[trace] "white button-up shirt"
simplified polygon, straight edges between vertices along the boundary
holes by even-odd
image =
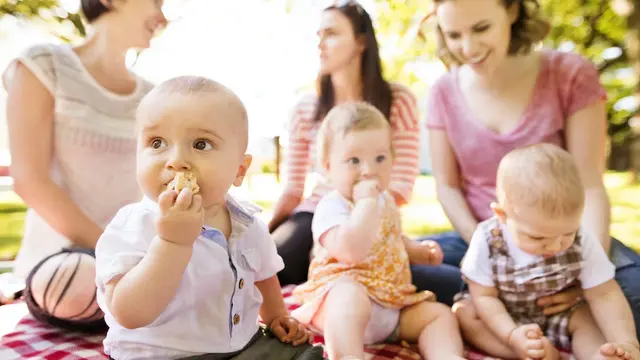
[[[283,269],[284,265],[264,223],[253,215],[259,210],[251,204],[241,204],[228,195],[226,204],[232,219],[232,233],[228,241],[220,231],[206,226],[194,244],[193,253],[174,298],[156,320],[145,327],[131,330],[119,325],[107,308],[104,297],[104,285],[117,276],[125,274],[141,261],[156,234],[154,220],[159,214],[158,204],[147,198],[122,208],[107,227],[98,242],[96,249],[96,284],[98,289],[97,300],[105,315],[105,319],[110,328],[104,343],[105,352],[116,360],[143,359],[172,359],[206,353],[227,353],[241,350],[258,331],[259,310],[263,299],[254,282],[267,279]]]

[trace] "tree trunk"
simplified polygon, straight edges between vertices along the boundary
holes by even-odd
[[[629,5],[631,5],[631,10],[627,18],[628,33],[626,42],[627,50],[632,65],[637,75],[640,76],[640,0],[626,0]],[[639,114],[637,110],[630,121],[631,129],[630,149],[631,171],[633,172],[635,181],[640,180],[640,141]],[[640,103],[640,88],[636,88],[636,98]]]

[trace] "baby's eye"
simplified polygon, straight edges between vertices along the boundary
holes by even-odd
[[[381,163],[385,161],[386,160],[386,156],[384,155],[380,155],[376,157],[376,162]]]
[[[213,146],[209,141],[203,140],[196,140],[198,141],[194,142],[193,147],[198,150],[203,150],[201,151],[209,150],[213,148]]]
[[[163,147],[166,147],[166,143],[164,140],[156,138],[151,141],[150,146],[154,149],[159,149]]]
[[[358,158],[352,157],[354,158],[350,158],[347,160],[347,164],[348,163],[352,165],[357,165],[361,162],[360,161]]]

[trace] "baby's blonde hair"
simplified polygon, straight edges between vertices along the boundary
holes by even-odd
[[[512,150],[500,162],[497,174],[497,189],[499,200],[504,208],[524,207],[533,208],[541,211],[546,215],[552,217],[574,216],[582,212],[585,199],[584,187],[576,164],[572,156],[566,151],[555,145],[549,144],[538,144]]]
[[[322,122],[317,135],[317,147],[318,161],[320,165],[324,164],[328,158],[332,139],[337,136],[343,136],[354,131],[359,131],[375,129],[388,129],[391,138],[391,128],[389,122],[385,117],[376,107],[364,102],[345,102],[332,108]]]

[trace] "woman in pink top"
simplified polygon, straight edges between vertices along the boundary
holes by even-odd
[[[382,76],[378,45],[369,14],[356,1],[340,1],[323,11],[320,27],[318,31],[321,66],[318,82],[318,94],[305,96],[296,104],[289,130],[289,147],[287,166],[286,187],[275,207],[274,214],[270,226],[280,254],[285,263],[285,269],[278,274],[282,284],[297,284],[306,281],[312,245],[311,222],[317,202],[332,189],[316,164],[315,147],[316,133],[325,115],[335,104],[351,100],[364,100],[378,108],[390,121],[393,134],[392,144],[395,150],[394,164],[390,189],[397,203],[401,205],[409,201],[418,172],[419,160],[419,122],[415,96],[407,89],[399,85],[386,82]],[[303,200],[306,181],[312,174],[316,175],[317,182],[310,196]]]
[[[597,69],[587,60],[578,55],[550,50],[535,50],[533,45],[543,39],[549,30],[549,25],[541,18],[537,0],[436,0],[436,14],[441,45],[440,54],[452,70],[436,82],[430,93],[427,111],[430,147],[439,201],[457,231],[437,237],[445,254],[445,263],[458,266],[467,248],[467,244],[478,223],[492,216],[490,204],[495,198],[495,181],[498,163],[505,154],[514,148],[542,142],[557,144],[568,150],[577,161],[586,189],[586,206],[583,218],[584,227],[596,235],[618,269],[616,278],[632,306],[637,323],[640,310],[640,256],[609,235],[610,205],[604,185],[606,128],[605,91],[600,83]],[[432,269],[414,268],[415,283],[441,293],[440,299],[450,301],[452,290],[462,286],[458,271],[445,277],[452,282],[444,284],[433,285],[429,278]],[[552,313],[562,311],[575,303],[581,294],[576,288],[554,297],[540,299],[538,303]]]

